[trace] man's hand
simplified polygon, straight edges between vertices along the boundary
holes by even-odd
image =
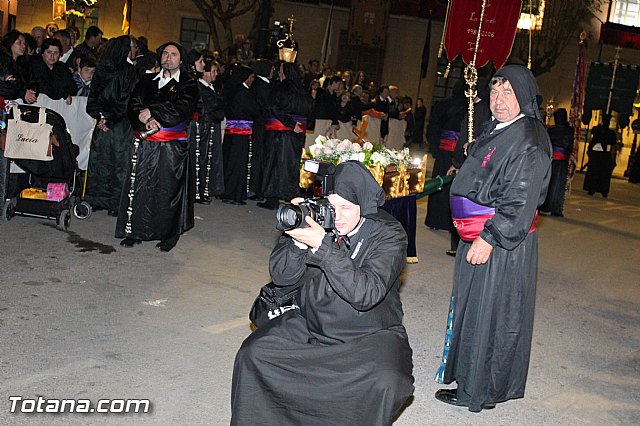
[[[71,105],[72,101],[72,97],[70,96],[69,96],[65,99],[65,103],[68,105]]]
[[[298,122],[297,121],[293,130],[296,133],[303,133],[303,131],[302,124]]]
[[[479,236],[473,241],[467,253],[466,258],[467,262],[473,265],[477,265],[484,264],[487,262],[492,251],[493,247]]]
[[[161,125],[158,121],[154,119],[150,119],[150,121],[146,122],[145,127],[148,130],[153,129],[157,129],[157,130],[161,129],[162,126]]]
[[[459,169],[452,165],[447,171],[446,174],[448,176],[457,173]]]
[[[108,126],[106,125],[106,121],[103,117],[97,124],[97,126],[100,130],[104,132],[108,132],[109,130]]]
[[[141,123],[146,123],[151,120],[151,113],[149,109],[147,107],[139,112],[139,114],[138,118]]]
[[[311,217],[308,216],[304,219],[309,226],[304,228],[297,228],[284,232],[297,241],[305,244],[311,248],[319,248],[326,233],[325,229],[315,222]]]

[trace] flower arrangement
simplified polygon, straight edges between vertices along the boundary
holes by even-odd
[[[366,167],[381,166],[383,169],[390,165],[394,164],[398,166],[403,165],[407,168],[411,163],[411,159],[408,147],[400,151],[389,149],[381,145],[377,145],[367,142],[361,145],[346,139],[341,141],[337,139],[330,139],[320,134],[316,139],[314,144],[307,151],[305,157],[320,161],[330,162],[336,164],[346,161],[352,160],[361,161]]]

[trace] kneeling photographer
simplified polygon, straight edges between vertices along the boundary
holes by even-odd
[[[232,389],[232,425],[280,424],[305,424],[391,425],[393,417],[413,392],[412,353],[402,321],[403,313],[399,295],[400,275],[405,262],[407,238],[402,226],[392,217],[379,208],[385,201],[384,192],[367,169],[359,162],[349,161],[336,166],[332,191],[324,187],[327,203],[323,197],[308,204],[301,199],[292,200],[294,206],[281,207],[278,212],[279,227],[286,229],[272,252],[269,265],[273,284],[280,287],[297,286],[296,307],[262,325],[244,341],[235,359]]]

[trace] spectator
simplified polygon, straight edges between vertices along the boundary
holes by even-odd
[[[46,38],[46,31],[43,27],[39,26],[36,26],[32,28],[31,33],[32,37],[35,39],[36,43],[36,47],[34,51],[35,53],[40,54],[42,51],[42,44],[43,42]]]
[[[32,103],[36,101],[36,97],[34,86],[31,82],[29,60],[25,55],[26,45],[24,34],[14,30],[6,34],[2,40],[0,50],[0,68],[3,72],[0,76],[0,95],[6,100],[13,100],[22,98],[26,103]]]
[[[85,57],[80,60],[78,70],[74,72],[73,77],[75,83],[78,90],[76,96],[89,96],[91,85],[96,68],[96,64],[95,60],[91,57]]]
[[[77,88],[72,76],[71,72],[67,66],[59,61],[60,53],[62,49],[60,42],[56,39],[45,39],[41,45],[42,54],[35,55],[32,59],[31,64],[32,79],[35,81],[36,91],[37,94],[44,94],[54,100],[64,99],[67,104],[71,104],[73,95],[77,94]]]
[[[99,59],[98,48],[102,41],[103,32],[96,26],[90,26],[86,31],[85,36],[85,40],[80,45],[76,46],[75,51],[75,55],[89,55],[93,56],[95,60]]]
[[[71,43],[71,37],[68,31],[63,29],[58,31],[54,34],[53,38],[59,40],[62,46],[62,52],[59,61],[68,65],[69,66],[73,64],[69,60],[74,51],[73,45]]]

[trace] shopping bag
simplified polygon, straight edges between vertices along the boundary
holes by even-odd
[[[20,110],[14,106],[13,111],[14,118],[8,120],[6,142],[4,157],[15,159],[26,159],[44,161],[51,161],[53,157],[50,149],[52,125],[46,123],[46,112],[45,108],[40,108],[39,115],[39,121],[36,123],[25,122],[21,118]]]

